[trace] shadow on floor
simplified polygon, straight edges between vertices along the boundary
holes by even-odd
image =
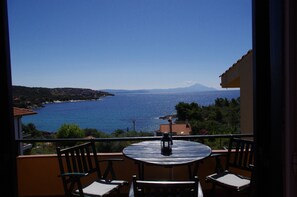
[[[212,196],[211,190],[203,191],[204,197],[249,197],[249,194],[247,193],[231,193],[225,190],[219,189],[217,189],[215,193],[215,196]]]

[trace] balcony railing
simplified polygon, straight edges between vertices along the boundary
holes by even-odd
[[[253,133],[250,133],[246,134],[227,134],[207,135],[197,135],[177,136],[172,136],[174,140],[186,140],[205,139],[215,139],[220,138],[224,139],[225,138],[238,137],[242,138],[243,137],[253,137]],[[150,136],[146,137],[126,137],[106,138],[93,138],[91,139],[97,142],[103,142],[122,141],[137,141],[141,140],[142,141],[157,140],[162,138],[162,136]],[[61,139],[62,138],[58,139],[19,139],[15,141],[20,142],[27,142],[25,143],[32,142],[60,142],[75,141],[79,142],[86,141],[90,141],[90,139],[84,138],[67,138]]]
[[[62,182],[58,176],[59,172],[59,168],[56,154],[40,154],[38,155],[21,155],[17,157],[18,185],[19,196],[63,196]],[[133,174],[137,174],[137,165],[131,160],[124,157],[120,151],[115,153],[99,153],[100,159],[105,159],[116,156],[124,159],[124,162],[115,163],[113,167],[119,179],[131,181]],[[212,157],[205,159],[199,166],[198,174],[203,190],[206,195],[211,187],[212,186],[204,182],[204,177],[209,174],[213,173],[215,166],[215,161]],[[173,136],[173,140],[198,140],[200,141],[214,139],[228,139],[232,137],[253,137],[253,134],[228,134],[224,135],[203,135],[181,136]],[[96,142],[129,142],[153,140],[160,140],[161,136],[157,136],[153,137],[134,137],[112,138],[97,138],[91,139]],[[145,172],[149,178],[159,177],[160,176],[165,177],[170,175],[170,169],[156,166],[149,165],[145,167]],[[30,139],[16,140],[20,143],[26,143],[41,142],[45,143],[49,142],[53,143],[66,142],[79,142],[90,141],[90,139],[75,138],[73,139]],[[175,179],[187,179],[187,166],[179,166],[174,168]],[[123,196],[127,196],[129,190],[129,186],[126,186],[122,191]],[[213,150],[213,152],[223,152],[227,150],[220,149],[222,150]]]

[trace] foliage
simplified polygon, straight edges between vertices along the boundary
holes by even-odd
[[[84,132],[82,131],[78,125],[74,124],[63,124],[58,130],[57,134],[57,138],[80,138],[84,137]]]
[[[81,138],[85,137],[85,133],[81,130],[79,126],[75,124],[63,124],[58,130],[58,131],[56,135],[57,138]],[[62,146],[62,145],[67,146],[72,146],[76,144],[76,142],[64,142],[59,144]]]
[[[214,105],[204,106],[200,106],[196,103],[187,103],[181,102],[176,105],[177,117],[177,121],[190,121],[192,128],[192,134],[200,134],[199,132],[202,130],[206,130],[208,134],[218,134],[235,133],[239,133],[240,113],[239,115],[240,109],[240,102],[239,98],[237,99],[233,99],[230,101],[227,99],[217,98]]]
[[[28,124],[23,126],[25,133],[30,133],[32,134],[30,138],[46,138],[81,138],[85,137],[100,138],[105,138],[128,137],[152,136],[153,136],[153,133],[149,132],[125,131],[126,130],[116,130],[110,134],[90,128],[81,129],[80,127],[75,124],[63,124],[59,129],[57,133],[49,135],[48,132],[38,131],[33,123]],[[115,141],[110,141],[106,142],[97,142],[96,147],[98,152],[121,152],[123,148],[129,145],[134,142],[128,141],[121,141],[123,142]],[[49,143],[51,142],[45,143],[40,142],[35,144],[31,150],[27,150],[24,154],[52,154],[56,152],[55,143]],[[57,146],[67,147],[68,146],[72,146],[80,142],[57,142]]]
[[[12,86],[13,101],[13,105],[16,107],[27,108],[31,108],[42,107],[44,103],[49,102],[59,101],[82,100],[89,100],[98,99],[104,96],[113,96],[113,94],[106,92],[101,91],[82,88],[50,88],[34,87],[16,86]]]
[[[27,123],[29,124],[22,124],[23,139],[24,138],[38,139],[47,138],[45,139],[53,138],[53,134],[52,134],[48,132],[44,132],[37,130],[36,126],[32,123]],[[32,144],[32,148],[33,150],[36,146],[36,143],[34,142],[30,144]],[[27,150],[28,154],[32,154],[31,151],[32,150]]]
[[[96,138],[107,138],[111,136],[107,133],[100,131],[96,130],[98,129],[87,128],[85,129],[83,129],[84,135],[87,136],[93,137]]]
[[[28,123],[27,125],[23,124],[22,125],[22,130],[24,135],[27,136],[27,135],[31,137],[29,138],[39,138],[43,136],[41,131],[39,131],[37,130],[35,125],[32,123]]]
[[[214,105],[205,106],[201,106],[198,104],[193,102],[191,103],[187,103],[181,102],[176,105],[177,117],[177,121],[187,121],[191,124],[192,130],[191,134],[196,135],[209,134],[207,135],[218,134],[231,134],[240,133],[240,98],[234,99],[229,100],[225,98],[216,98]],[[208,139],[207,142],[213,147],[220,147],[225,146],[226,143],[225,140],[215,139]]]
[[[46,142],[48,143],[43,143],[39,142],[38,144],[37,142],[37,145],[27,152],[24,154],[29,154],[33,155],[38,154],[51,154],[56,152],[56,145],[55,147],[53,143]]]

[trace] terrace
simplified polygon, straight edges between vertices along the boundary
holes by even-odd
[[[253,91],[254,126],[253,130],[256,143],[255,166],[255,183],[252,187],[254,196],[264,196],[271,192],[275,196],[283,196],[287,197],[296,196],[297,192],[296,153],[297,127],[296,123],[297,111],[297,105],[296,86],[297,82],[296,37],[296,18],[297,2],[293,0],[273,0],[259,1],[253,0],[252,10],[253,16]],[[11,88],[12,90],[8,23],[7,14],[7,4],[5,0],[0,2],[0,63],[1,77],[0,89],[2,97],[1,106],[1,116],[0,133],[1,169],[5,180],[1,184],[2,196],[37,196],[41,194],[52,196],[61,194],[60,183],[56,176],[57,169],[55,167],[57,162],[54,155],[39,156],[17,156],[13,122]],[[201,169],[205,167],[210,169],[213,161],[209,160],[205,161]],[[125,165],[130,166],[133,171],[133,164],[125,160]],[[208,187],[202,182],[203,187],[206,191]],[[121,170],[117,165],[117,172]]]
[[[61,179],[58,176],[59,172],[59,168],[56,154],[47,154],[45,155],[21,155],[17,157],[18,194],[23,197],[42,196],[63,196],[64,192]],[[128,193],[133,174],[137,174],[137,165],[131,160],[124,157],[122,153],[119,152],[115,153],[99,153],[100,159],[105,159],[116,156],[124,159],[124,162],[115,163],[114,166],[115,172],[119,179],[128,180],[130,184],[121,190],[122,196],[128,196]],[[210,195],[211,184],[205,183],[204,180],[205,176],[213,173],[215,166],[215,159],[210,157],[201,162],[199,166],[198,173],[203,192],[206,197]],[[174,139],[191,140],[206,140],[213,139],[229,140],[230,137],[253,137],[253,134],[237,135],[209,135],[187,136],[174,136]],[[162,177],[166,179],[170,173],[169,168],[154,166],[147,166],[146,164],[145,171],[146,176],[151,179]],[[159,137],[131,137],[127,138],[115,138],[103,139],[95,138],[96,143],[105,142],[111,143],[114,142],[124,142],[122,141],[132,142],[148,140],[159,140]],[[175,179],[187,179],[187,166],[179,166],[174,168]],[[20,140],[19,142],[47,142],[54,143],[64,141],[88,141],[88,139],[78,139],[32,140]],[[228,194],[227,192],[218,188],[217,195],[223,196]],[[213,150],[214,153],[220,152],[224,152],[227,150]]]

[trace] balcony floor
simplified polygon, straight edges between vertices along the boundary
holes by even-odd
[[[247,194],[236,194],[234,193],[233,195],[225,191],[224,191],[218,190],[220,191],[216,191],[216,195],[214,196],[219,197],[233,197],[231,196],[236,197],[249,197],[249,195]],[[204,191],[204,197],[212,197],[211,192],[212,191]],[[115,194],[112,196],[117,197],[125,197],[129,196],[125,193],[126,194]],[[62,196],[47,196],[50,197],[64,197]]]
[[[215,196],[218,197],[248,197],[250,196],[246,193],[243,193],[239,194],[235,193],[231,194],[231,193],[224,190],[219,189],[217,190],[216,191],[216,192]],[[213,197],[210,190],[206,190],[208,191],[204,191],[204,194],[203,192],[204,197]],[[126,197],[129,195],[125,194],[115,194],[114,197]]]

